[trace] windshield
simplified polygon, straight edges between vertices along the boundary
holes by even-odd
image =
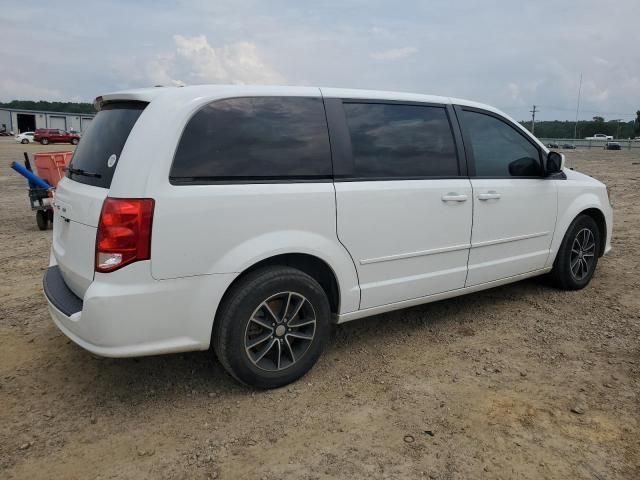
[[[75,151],[66,174],[70,179],[82,183],[105,188],[110,188],[112,178],[120,156],[130,132],[147,104],[142,102],[120,102],[106,105],[94,118]]]

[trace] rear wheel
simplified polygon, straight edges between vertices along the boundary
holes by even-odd
[[[25,144],[29,143],[29,140],[25,139],[22,139],[21,142],[21,144]]]
[[[600,231],[594,219],[587,215],[580,215],[572,223],[566,233],[559,250],[551,274],[551,278],[558,287],[569,290],[583,289],[590,281],[595,271],[600,253]]]
[[[71,140],[71,144],[76,145],[78,144],[78,139],[75,138]]]
[[[42,138],[44,139],[40,139],[42,140],[40,141],[42,145],[47,145],[49,144],[49,140],[46,138]]]
[[[330,325],[330,306],[325,292],[315,279],[296,269],[288,267],[270,267],[252,272],[238,282],[226,296],[215,319],[213,339],[214,350],[221,363],[230,374],[243,383],[259,388],[276,388],[293,382],[309,371],[319,358],[329,333]]]
[[[47,230],[48,226],[48,215],[46,211],[44,210],[37,210],[36,213],[36,222],[39,229],[40,230]]]

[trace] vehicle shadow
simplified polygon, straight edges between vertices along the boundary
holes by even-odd
[[[535,277],[514,283],[456,297],[394,311],[339,325],[338,328],[343,330],[345,335],[376,329],[376,336],[381,333],[412,328],[417,329],[438,327],[439,329],[454,328],[468,321],[468,312],[478,312],[485,308],[489,308],[500,303],[508,303],[520,300],[527,295],[541,295],[554,291],[545,277]],[[384,327],[382,332],[375,327]]]
[[[156,356],[127,359],[112,359],[96,357],[69,342],[65,347],[65,361],[59,368],[66,368],[64,364],[83,367],[67,373],[66,391],[75,389],[78,396],[86,395],[87,390],[95,394],[96,408],[114,408],[125,405],[129,408],[148,408],[149,404],[163,404],[185,399],[210,403],[212,398],[220,400],[244,398],[254,390],[240,384],[226,373],[211,351]],[[334,327],[331,339],[319,366],[329,358],[338,358],[351,355],[358,355],[358,350],[366,344],[368,348],[374,348],[377,343],[382,349],[385,344],[399,335],[418,333],[450,336],[463,335],[460,327],[474,322],[480,312],[497,308],[501,305],[519,301],[524,297],[536,297],[551,289],[540,279],[530,279],[524,281],[472,294],[388,313],[340,325]],[[72,372],[76,378],[67,377]]]

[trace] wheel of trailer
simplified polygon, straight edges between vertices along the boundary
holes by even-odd
[[[43,138],[42,140],[41,138],[41,144],[43,145],[47,145],[49,144],[49,140],[47,138]]]
[[[78,140],[79,139],[75,138],[71,140],[71,142],[73,145],[77,145],[78,144]]]
[[[325,292],[315,279],[300,270],[288,267],[273,266],[249,273],[235,284],[225,297],[214,322],[213,346],[219,360],[229,373],[244,384],[259,388],[277,388],[297,380],[310,370],[320,356],[330,330],[330,306]]]
[[[36,215],[36,220],[39,230],[47,230],[48,226],[48,215],[46,211],[44,210],[37,210]]]

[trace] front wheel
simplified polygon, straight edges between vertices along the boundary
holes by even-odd
[[[568,290],[575,290],[584,288],[590,281],[595,271],[600,253],[600,231],[594,219],[586,215],[580,215],[573,222],[568,229],[558,252],[551,275],[552,280],[560,288]]]
[[[242,383],[259,388],[276,388],[290,383],[300,378],[310,370],[319,358],[329,334],[331,312],[326,294],[316,280],[303,272],[293,268],[280,266],[261,269],[251,273],[239,281],[225,297],[216,316],[213,337],[213,346],[218,359],[229,373]]]

